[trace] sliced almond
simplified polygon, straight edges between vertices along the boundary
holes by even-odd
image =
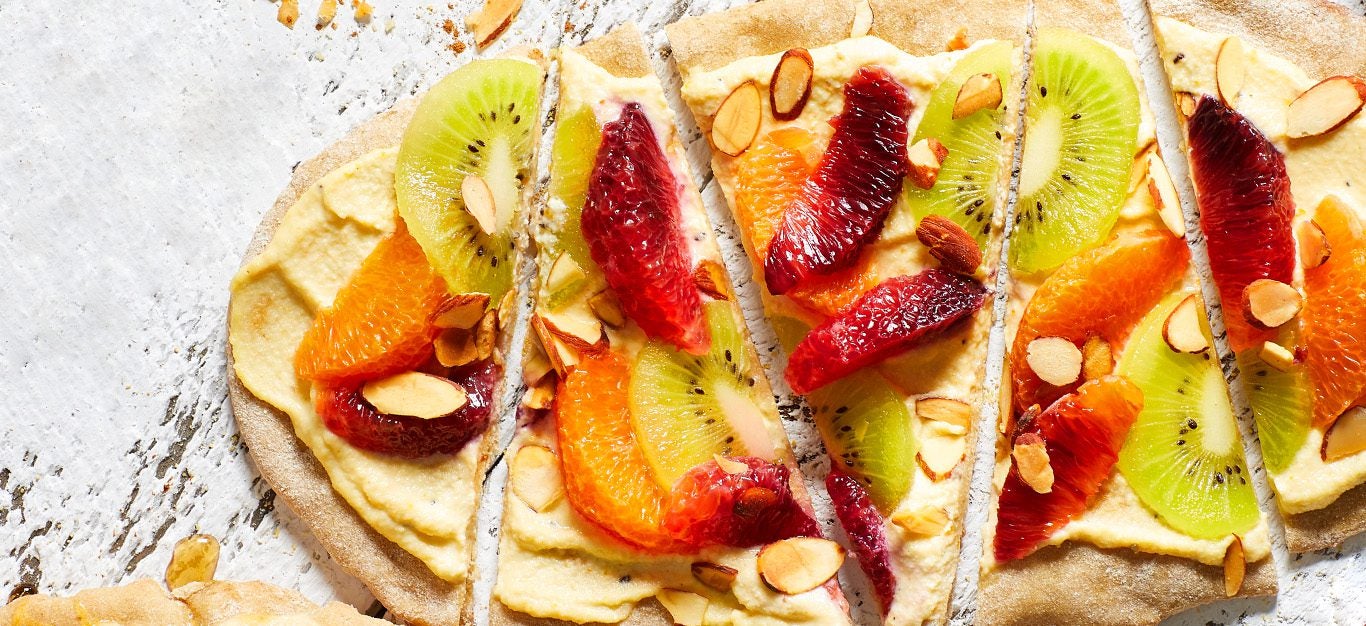
[[[1272,279],[1257,279],[1244,289],[1244,311],[1246,320],[1256,327],[1267,329],[1280,327],[1298,315],[1303,305],[1301,294],[1292,286]]]
[[[728,566],[707,562],[698,561],[691,564],[691,572],[698,581],[710,588],[724,592],[730,591],[738,574],[736,569]]]
[[[850,36],[852,38],[862,37],[870,33],[872,27],[874,16],[870,3],[866,0],[858,0],[855,5],[855,11],[853,20],[851,25]]]
[[[960,428],[960,433],[949,433],[926,428],[921,435],[921,444],[916,456],[917,463],[923,472],[934,482],[939,482],[949,477],[955,469],[966,457],[966,438],[961,433],[966,431]]]
[[[1154,151],[1148,155],[1148,190],[1160,219],[1173,235],[1178,238],[1184,238],[1186,231],[1186,225],[1176,193],[1173,182],[1162,158]]]
[[[557,380],[552,377],[544,377],[543,379],[531,385],[523,396],[522,405],[528,409],[537,410],[544,410],[552,407],[557,388]]]
[[[1245,576],[1246,564],[1244,551],[1241,538],[1235,534],[1233,540],[1228,547],[1223,561],[1224,567],[1224,582],[1226,597],[1234,597],[1239,593]]]
[[[1324,461],[1334,461],[1366,450],[1366,407],[1356,406],[1350,408],[1338,417],[1325,433],[1323,443],[1321,447],[1321,456]]]
[[[483,316],[474,331],[474,340],[478,357],[481,360],[493,357],[498,337],[497,324],[497,312],[489,309]]]
[[[779,120],[791,120],[799,117],[810,95],[814,70],[810,53],[805,48],[792,48],[783,54],[775,67],[770,82],[769,98],[772,115]]]
[[[1149,142],[1137,152],[1130,170],[1130,175],[1127,193],[1131,194],[1147,181],[1149,175],[1148,173],[1151,166],[1149,156],[1156,151],[1156,140]]]
[[[489,295],[481,293],[473,293],[452,296],[440,307],[432,322],[436,327],[446,329],[471,329],[483,317],[489,301]]]
[[[702,260],[694,271],[694,281],[701,293],[718,300],[730,300],[730,295],[727,286],[727,276],[724,269],[718,264],[709,260]]]
[[[711,139],[713,146],[718,150],[730,156],[738,156],[750,147],[757,135],[761,123],[762,111],[762,100],[758,86],[751,80],[743,83],[737,87],[722,101],[712,120]]]
[[[1051,493],[1054,480],[1054,476],[1045,442],[1039,434],[1032,432],[1026,432],[1015,438],[1011,453],[1015,469],[1022,480],[1034,491],[1041,494]]]
[[[947,513],[942,507],[924,506],[914,510],[897,512],[892,516],[891,521],[911,534],[923,536],[936,536],[941,534],[947,529],[949,520]]]
[[[961,426],[965,428],[969,426],[972,418],[972,408],[966,403],[959,400],[941,397],[928,396],[917,399],[915,405],[915,413],[922,419],[938,421]]]
[[[931,189],[936,182],[943,161],[948,155],[948,149],[935,138],[924,138],[912,145],[907,152],[910,165],[910,178],[915,185],[923,189]]]
[[[552,294],[557,293],[569,287],[577,281],[586,281],[587,275],[581,266],[567,252],[563,252],[553,261],[546,280],[546,291]]]
[[[1184,118],[1188,118],[1194,113],[1197,103],[1194,95],[1189,92],[1177,92],[1176,97],[1178,109]]]
[[[994,73],[982,73],[970,77],[961,85],[952,110],[952,119],[960,119],[968,116],[978,111],[986,109],[993,110],[1000,105],[1002,98],[1002,88],[1000,80]]]
[[[501,333],[510,330],[510,325],[516,320],[516,311],[515,309],[517,298],[516,290],[510,289],[504,294],[497,307],[497,328]]]
[[[1301,264],[1307,270],[1319,267],[1329,259],[1331,254],[1331,249],[1324,232],[1320,226],[1313,220],[1306,220],[1299,223],[1296,227],[1296,239],[1298,244]]]
[[[1301,94],[1290,103],[1287,112],[1287,135],[1292,138],[1300,138],[1324,134],[1339,128],[1358,113],[1366,102],[1366,80],[1353,76],[1335,76],[1323,80]]]
[[[1085,380],[1096,380],[1112,373],[1115,365],[1112,349],[1108,341],[1097,335],[1092,335],[1082,345],[1082,375]]]
[[[605,349],[606,339],[601,322],[594,317],[584,314],[581,309],[570,309],[563,312],[544,312],[539,315],[549,332],[582,352]]]
[[[1230,37],[1221,42],[1215,61],[1215,71],[1216,85],[1219,97],[1230,108],[1234,107],[1236,99],[1244,84],[1246,76],[1247,59],[1243,44],[1238,37]]]
[[[532,315],[531,324],[542,346],[553,369],[562,376],[567,375],[569,369],[579,362],[579,351],[550,331],[540,315]]]
[[[1278,370],[1283,372],[1291,370],[1296,365],[1296,357],[1294,352],[1275,342],[1271,341],[1265,341],[1259,349],[1258,356],[1265,363]]]
[[[477,47],[482,49],[494,41],[511,23],[517,14],[522,4],[522,0],[486,0],[481,9],[466,18],[466,25],[473,33]]]
[[[362,397],[379,412],[385,414],[430,419],[448,416],[465,406],[468,400],[464,387],[448,379],[420,372],[405,372],[366,383],[362,388]]]
[[[932,257],[939,261],[944,268],[955,273],[972,275],[982,263],[981,251],[974,238],[958,224],[947,218],[940,216],[931,215],[922,219],[916,229],[916,235],[919,241],[927,247]]]
[[[473,362],[479,358],[479,351],[475,341],[474,332],[463,329],[453,328],[442,331],[433,342],[435,355],[439,363],[444,367],[459,367]]]
[[[553,368],[547,355],[540,341],[528,341],[524,356],[523,366],[524,380],[529,384],[533,385],[541,381]]]
[[[705,597],[692,592],[665,588],[659,591],[656,596],[659,601],[671,615],[674,624],[681,626],[701,626],[704,622],[710,601]]]
[[[593,313],[607,325],[613,328],[620,328],[626,325],[625,315],[616,296],[607,289],[590,297],[588,304]]]
[[[1046,383],[1057,386],[1065,386],[1077,381],[1081,373],[1082,353],[1073,342],[1065,338],[1057,337],[1042,337],[1032,340],[1026,347],[1026,362],[1035,374]]]
[[[1172,311],[1164,322],[1162,335],[1171,350],[1181,353],[1202,353],[1209,349],[1210,343],[1204,332],[1202,323],[1203,313],[1199,297],[1193,294],[1183,299]]]
[[[717,463],[718,467],[728,474],[735,475],[746,474],[750,469],[748,465],[742,462],[729,459],[719,454],[713,454],[713,460]]]
[[[757,569],[762,579],[768,586],[781,593],[797,594],[812,590],[830,580],[838,571],[845,559],[845,550],[838,544],[827,539],[812,537],[794,537],[769,544],[760,550],[757,559]]]
[[[564,493],[559,461],[553,452],[545,447],[534,445],[527,445],[520,448],[512,460],[510,471],[510,479],[513,492],[532,509],[538,512],[544,512],[560,500]]]
[[[487,183],[482,177],[472,174],[467,176],[462,180],[461,187],[462,200],[467,211],[474,217],[480,228],[486,234],[493,234],[497,229],[497,215],[495,199],[490,188]]]
[[[960,27],[955,34],[946,45],[945,50],[949,52],[963,50],[969,47],[970,43],[967,36],[967,27]]]

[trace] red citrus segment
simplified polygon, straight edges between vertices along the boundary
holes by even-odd
[[[1016,427],[1015,436],[1027,432],[1037,433],[1043,438],[1054,474],[1054,482],[1050,493],[1042,494],[1025,484],[1013,464],[1001,490],[994,544],[995,559],[1002,562],[1024,557],[1032,553],[1058,529],[1066,525],[1071,518],[1087,509],[1089,502],[1109,476],[1118,458],[1119,451],[1143,404],[1142,391],[1123,377],[1108,376],[1084,384],[1073,393],[1063,397],[1035,418]]]
[[[620,118],[603,126],[601,143],[588,184],[587,196],[581,219],[582,231],[593,259],[602,270],[607,283],[615,290],[626,314],[647,334],[694,354],[705,354],[710,342],[699,291],[693,279],[693,267],[689,249],[682,230],[679,203],[680,186],[647,117],[638,102],[624,105]]]
[[[831,122],[835,131],[814,173],[806,179],[793,200],[784,208],[781,225],[776,231],[764,261],[765,281],[771,293],[784,294],[815,276],[829,274],[854,264],[864,246],[876,238],[896,201],[909,166],[906,154],[909,116],[913,105],[906,89],[882,68],[867,66],[859,69],[844,87],[843,113]]]
[[[978,310],[985,300],[986,288],[974,280],[933,267],[913,276],[904,276],[888,279],[866,293],[839,315],[829,319],[811,331],[792,351],[784,377],[796,392],[805,394],[863,368],[937,337]]]
[[[630,416],[628,393],[630,365],[626,358],[613,351],[587,356],[560,383],[554,410],[567,499],[578,513],[625,543],[650,551],[673,551],[681,547],[667,535],[662,526],[667,494],[652,477],[650,468],[635,438]]]
[[[1325,428],[1332,424],[1345,410],[1366,400],[1366,267],[1366,240],[1361,222],[1348,207],[1331,197],[1320,204],[1313,218],[1325,233],[1331,254],[1320,267],[1305,270],[1306,303],[1304,316],[1307,351],[1306,363],[1314,389],[1313,422],[1316,427]]]
[[[782,223],[785,209],[797,199],[805,182],[812,172],[811,162],[804,156],[812,150],[814,139],[810,133],[799,129],[780,129],[769,134],[736,160],[736,218],[746,232],[758,261],[767,258],[770,244]],[[824,276],[812,276],[806,284],[793,288],[786,295],[808,309],[827,316],[835,315],[876,284],[876,278],[866,258],[861,256],[855,265]]]
[[[485,430],[491,412],[493,393],[502,371],[493,361],[487,360],[453,371],[449,377],[463,386],[467,394],[467,405],[449,416],[431,419],[382,414],[362,398],[359,385],[344,385],[320,383],[315,387],[315,407],[325,426],[333,433],[359,449],[410,458],[418,458],[439,454],[454,454],[475,436]]]
[[[1076,384],[1058,388],[1037,378],[1026,362],[1026,346],[1038,337],[1063,337],[1080,346],[1091,336],[1100,336],[1118,351],[1132,329],[1185,274],[1189,263],[1189,252],[1183,240],[1155,230],[1116,237],[1105,245],[1070,258],[1043,282],[1030,300],[1021,319],[1011,350],[1011,370],[1014,404],[1018,413],[1034,405],[1046,406],[1074,389]]]
[[[1289,178],[1282,155],[1245,117],[1210,96],[1203,96],[1187,124],[1193,179],[1196,187],[1202,228],[1207,240],[1212,277],[1219,289],[1231,348],[1237,353],[1275,338],[1275,331],[1254,328],[1245,318],[1244,289],[1257,279],[1272,279],[1285,283],[1293,281],[1295,246],[1291,229],[1294,211]]]
[[[884,617],[888,614],[896,590],[896,578],[890,563],[890,553],[884,529],[884,520],[861,482],[848,474],[835,470],[827,476],[826,485],[840,523],[849,539],[862,569],[872,583]]]
[[[664,522],[666,531],[683,543],[694,546],[723,545],[738,547],[753,547],[796,536],[821,536],[819,525],[795,498],[791,488],[791,470],[785,465],[753,457],[740,457],[732,460],[745,464],[749,469],[736,475],[725,471],[713,460],[700,464],[682,476],[670,492]]]
[[[396,230],[380,242],[337,294],[331,306],[319,312],[312,327],[306,332],[295,355],[295,368],[299,376],[311,380],[342,384],[377,378],[416,368],[430,356],[437,329],[431,323],[432,317],[448,297],[444,281],[430,266],[421,248],[400,220]]]

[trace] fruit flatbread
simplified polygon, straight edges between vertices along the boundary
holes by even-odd
[[[1145,624],[1219,598],[1274,594],[1276,585],[1265,522],[1260,519],[1222,373],[1212,353],[1197,277],[1190,268],[1183,216],[1154,138],[1153,124],[1119,7],[1108,2],[1072,1],[1036,5],[1032,79],[1028,87],[1019,201],[1011,239],[1011,301],[1006,323],[1007,353],[997,471],[978,598],[977,623],[1050,623]],[[1196,496],[1227,502],[1228,519],[1174,510],[1165,494]],[[1216,539],[1196,539],[1191,534],[1214,527]],[[1200,464],[1228,466],[1217,478]],[[1086,151],[1068,147],[1086,140]],[[1068,224],[1088,224],[1069,233]]]
[[[598,622],[637,624],[698,623],[707,612],[789,623],[846,624],[848,608],[833,578],[840,563],[835,543],[819,538],[782,539],[819,532],[767,384],[732,293],[712,229],[688,168],[677,129],[640,32],[630,23],[597,40],[559,53],[560,89],[548,195],[536,227],[539,272],[524,373],[528,386],[522,422],[508,451],[509,472],[491,617],[493,624],[552,624]],[[821,546],[825,574],[799,589],[759,569],[755,552],[781,546]]]
[[[359,578],[393,612],[414,624],[454,624],[469,620],[469,573],[475,510],[493,439],[477,433],[455,453],[445,453],[414,460],[359,449],[321,423],[306,381],[296,378],[294,353],[315,322],[316,311],[325,310],[371,252],[388,243],[404,241],[395,230],[397,203],[395,176],[400,143],[420,104],[406,101],[362,125],[295,170],[291,182],[258,227],[234,286],[229,316],[230,399],[242,436],[263,476],[344,569]],[[466,407],[447,417],[417,421],[420,427],[485,409],[493,419],[502,413],[500,384],[483,377],[480,387],[464,394]],[[530,61],[498,60],[478,63],[516,63],[516,72],[500,66],[500,75],[522,75],[538,89],[541,69]],[[409,445],[428,444],[397,433],[392,441]],[[415,250],[417,245],[409,235],[406,244],[388,249]],[[505,337],[489,348],[501,354]],[[502,260],[516,263],[515,250]],[[429,343],[416,354],[432,354]],[[535,127],[535,114],[530,114],[526,125]],[[443,370],[434,364],[422,366],[433,372]],[[430,276],[433,269],[425,266],[419,274]],[[480,406],[469,405],[475,392]]]
[[[1232,146],[1265,146],[1267,154],[1247,158],[1278,165],[1278,174],[1260,180],[1289,179],[1288,193],[1263,197],[1281,199],[1266,209],[1256,203],[1257,219],[1239,222],[1259,230],[1255,246],[1244,243],[1236,226],[1220,226],[1239,210],[1198,193],[1216,282],[1221,288],[1232,347],[1239,354],[1240,380],[1253,409],[1265,462],[1285,523],[1288,548],[1294,553],[1329,548],[1366,529],[1366,460],[1360,435],[1351,443],[1345,426],[1330,427],[1342,412],[1364,388],[1363,372],[1349,364],[1360,361],[1358,314],[1339,319],[1332,311],[1360,306],[1341,302],[1361,290],[1345,282],[1366,273],[1353,259],[1351,236],[1338,236],[1333,248],[1312,247],[1328,212],[1340,210],[1358,220],[1366,218],[1366,174],[1358,164],[1366,150],[1366,121],[1359,113],[1343,119],[1366,98],[1366,60],[1359,49],[1366,38],[1366,20],[1333,3],[1310,0],[1239,2],[1202,0],[1194,2],[1155,2],[1151,5],[1163,64],[1177,98],[1178,113],[1189,134],[1186,146],[1199,192],[1202,171],[1220,181],[1222,165],[1237,158],[1225,153],[1209,158],[1211,141],[1229,133],[1205,121],[1232,120],[1230,127],[1247,127],[1246,137]],[[1273,330],[1258,330],[1245,321],[1239,289],[1252,278],[1291,285],[1306,296],[1303,311]],[[1317,397],[1315,380],[1331,379],[1336,392]],[[1291,106],[1309,88],[1328,97]],[[1219,82],[1220,50],[1230,41],[1224,60],[1224,82]],[[1305,347],[1305,356],[1283,361],[1277,355],[1293,354]],[[1230,70],[1236,60],[1242,67],[1240,73]],[[1215,101],[1199,102],[1207,94]],[[1332,436],[1333,450],[1324,444]]]
[[[945,622],[956,569],[976,417],[989,400],[982,390],[991,315],[982,284],[994,283],[1014,133],[1026,15],[1024,2],[995,3],[991,12],[971,10],[966,3],[816,2],[771,1],[683,20],[666,28],[684,81],[683,94],[704,134],[711,140],[713,172],[737,222],[763,296],[765,312],[788,351],[787,381],[806,396],[835,467],[825,481],[842,524],[872,585],[861,611],[897,623]],[[840,178],[852,175],[868,192],[847,203],[881,208],[826,222],[870,224],[857,243],[826,251],[848,259],[820,269],[785,260],[801,256],[805,234],[790,217],[803,210],[803,194],[817,193],[828,206],[841,206]],[[861,319],[881,319],[883,303],[911,315],[882,338],[861,341]],[[877,134],[858,120],[890,118],[877,142],[900,146],[889,155],[857,138]],[[751,112],[735,108],[752,88],[762,95]],[[793,75],[810,81],[805,89],[792,88]],[[936,302],[937,311],[924,311],[923,302]],[[874,346],[869,355],[852,346]]]

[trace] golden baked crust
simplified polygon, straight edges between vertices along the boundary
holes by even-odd
[[[159,583],[145,579],[120,587],[92,589],[79,592],[67,599],[43,595],[26,596],[0,608],[0,626],[15,624],[43,624],[49,626],[74,626],[108,621],[125,626],[191,626],[218,624],[237,617],[274,617],[298,624],[322,624],[345,626],[388,623],[359,614],[354,608],[334,601],[320,608],[296,592],[265,583],[218,581],[190,584],[169,594]]]
[[[1312,77],[1321,78],[1342,74],[1366,76],[1366,55],[1361,51],[1366,38],[1366,18],[1352,14],[1342,6],[1323,0],[1153,0],[1150,8],[1155,15],[1173,18],[1206,31],[1236,35],[1248,44],[1294,62]],[[1335,547],[1351,536],[1366,531],[1366,485],[1357,485],[1325,508],[1304,513],[1284,516],[1287,545],[1292,552],[1304,552]]]

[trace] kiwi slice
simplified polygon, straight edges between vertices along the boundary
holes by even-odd
[[[985,248],[996,206],[999,172],[1003,162],[1003,138],[1000,130],[1005,111],[1009,103],[1013,46],[1010,42],[1000,41],[977,48],[959,60],[947,77],[933,90],[913,141],[929,138],[938,139],[948,150],[948,155],[942,164],[936,184],[928,190],[909,184],[905,185],[905,199],[917,223],[927,215],[937,215],[951,219],[975,237],[979,246]],[[1006,95],[996,109],[985,109],[958,120],[952,119],[952,110],[961,86],[969,77],[989,72],[998,78]]]
[[[564,205],[565,215],[551,226],[554,232],[557,251],[567,252],[585,271],[595,267],[581,232],[581,217],[590,177],[601,141],[601,130],[592,109],[584,104],[572,110],[563,112],[557,123],[552,150],[552,173],[549,192],[551,197]]]
[[[874,503],[884,515],[891,515],[914,483],[918,443],[913,430],[912,414],[905,401],[881,375],[869,368],[854,373],[809,394],[806,398],[833,464],[863,484]],[[777,317],[772,320],[775,331],[789,354],[809,329],[804,323],[789,317]]]
[[[1027,273],[1051,269],[1079,252],[1107,239],[1126,196],[1140,121],[1140,104],[1136,85],[1127,65],[1114,50],[1093,38],[1071,30],[1042,29],[1033,48],[1033,73],[1029,82],[1018,198],[1010,247],[1012,268]]]
[[[1288,371],[1282,371],[1265,363],[1254,349],[1237,355],[1241,376],[1254,416],[1266,468],[1273,473],[1282,471],[1288,466],[1306,440],[1312,417],[1312,402],[1309,381],[1303,367],[1295,367]],[[1293,340],[1281,345],[1296,345]]]
[[[521,201],[520,193],[534,163],[533,153],[537,131],[542,73],[538,65],[514,59],[493,59],[472,62],[441,80],[423,97],[402,139],[395,174],[395,189],[400,215],[436,270],[442,275],[452,293],[486,292],[495,303],[512,287],[512,231]],[[478,175],[487,185],[495,202],[495,230],[486,234],[463,205],[462,184],[469,175]]]
[[[735,311],[729,301],[713,301],[704,306],[711,336],[711,347],[705,355],[693,355],[660,341],[649,341],[638,354],[630,377],[629,394],[634,434],[659,484],[669,490],[684,473],[718,454],[724,456],[754,456],[771,459],[774,453],[764,415],[776,415],[777,409],[766,385],[758,385],[761,369],[738,324]]]
[[[1257,523],[1259,514],[1222,372],[1209,350],[1202,354],[1177,353],[1162,339],[1164,321],[1187,294],[1177,292],[1146,316],[1129,340],[1118,370],[1143,390],[1144,405],[1121,450],[1118,467],[1138,497],[1166,523],[1180,532],[1199,538],[1217,538],[1246,531]]]

